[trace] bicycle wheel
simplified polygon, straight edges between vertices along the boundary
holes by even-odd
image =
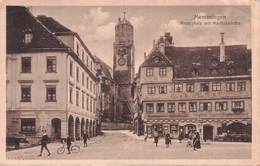
[[[78,153],[80,151],[80,147],[78,145],[75,145],[71,146],[71,152],[74,153]]]
[[[59,147],[57,150],[58,155],[59,154],[63,154],[65,150],[65,148],[63,147]]]

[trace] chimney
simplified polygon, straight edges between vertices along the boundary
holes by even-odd
[[[146,52],[144,52],[144,60],[148,59],[147,58]]]
[[[220,50],[220,62],[224,62],[225,60],[225,49],[224,36],[224,32],[222,32],[220,33],[221,37]]]

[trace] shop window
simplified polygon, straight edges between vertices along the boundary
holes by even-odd
[[[147,93],[150,94],[155,94],[155,87],[151,86],[153,87],[147,87]]]
[[[31,57],[23,57],[21,58],[21,62],[22,70],[21,68],[22,71],[20,72],[25,73],[31,73]]]
[[[153,68],[146,68],[146,76],[149,77],[153,76]]]
[[[152,103],[147,103],[146,106],[146,111],[147,113],[151,113],[154,112],[154,104]]]
[[[183,103],[178,103],[178,111],[181,112],[185,112],[186,110],[186,103],[185,103],[181,102]]]
[[[209,102],[203,102],[199,104],[199,110],[202,111],[211,111],[212,109],[211,103]]]
[[[209,83],[201,83],[200,86],[200,91],[206,92],[209,91]]]
[[[186,91],[189,92],[194,92],[194,84],[192,83],[187,83],[186,86]]]
[[[46,102],[56,102],[56,86],[47,86],[46,89]]]
[[[233,82],[227,82],[226,85],[226,91],[235,91],[235,83]]]
[[[213,82],[212,85],[212,91],[221,91],[221,83],[219,82]]]
[[[56,57],[47,57],[47,72],[56,72]]]
[[[157,112],[164,112],[164,103],[157,103]]]
[[[197,110],[197,103],[195,102],[190,102],[189,105],[189,111],[192,112],[196,112]]]
[[[22,86],[21,89],[21,102],[31,102],[31,86]]]
[[[237,85],[237,90],[240,91],[245,91],[246,89],[246,82],[238,82]]]
[[[168,103],[167,106],[167,111],[170,112],[175,112],[175,103]]]
[[[218,111],[226,111],[227,109],[227,102],[216,102],[215,105],[215,110]]]
[[[244,107],[244,101],[232,101],[232,111],[236,113],[241,112],[243,112],[245,108]]]
[[[21,121],[21,132],[26,133],[35,133],[36,129],[35,125],[36,126],[35,118],[22,118]]]
[[[159,68],[159,76],[164,77],[167,75],[167,71],[166,68]]]
[[[167,85],[163,85],[165,86],[159,86],[159,94],[166,94],[167,92]]]
[[[170,125],[170,133],[175,134],[173,133],[177,133],[178,127],[178,125]]]
[[[182,92],[183,90],[183,84],[181,83],[175,83],[174,86],[175,92]]]

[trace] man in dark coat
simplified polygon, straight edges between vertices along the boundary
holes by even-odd
[[[178,135],[179,143],[181,143],[184,137],[184,133],[183,130],[180,130],[179,137]]]
[[[83,137],[84,148],[85,147],[87,147],[87,138],[89,141],[89,138],[87,132],[84,132]]]
[[[202,148],[201,147],[200,140],[200,136],[199,132],[196,132],[194,137],[193,140],[193,148],[194,150]]]
[[[72,141],[69,135],[68,135],[66,139],[67,149],[68,150],[68,154],[71,154],[70,148],[72,143]]]
[[[170,143],[171,143],[171,141],[170,134],[168,133],[166,134],[165,135],[165,140],[166,148],[168,148]]]
[[[49,157],[51,153],[50,152],[48,148],[47,149],[47,145],[49,140],[48,136],[45,129],[44,131],[43,129],[43,132],[41,140],[41,150],[39,155],[37,156],[42,156],[43,149],[45,148],[48,153],[48,155]]]

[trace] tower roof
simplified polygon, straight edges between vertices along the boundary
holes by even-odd
[[[118,20],[118,22],[116,26],[124,24],[127,24],[133,27],[134,26],[130,23],[131,22],[127,20],[125,14],[126,16],[126,12],[124,10],[123,14],[123,18],[119,17]]]

